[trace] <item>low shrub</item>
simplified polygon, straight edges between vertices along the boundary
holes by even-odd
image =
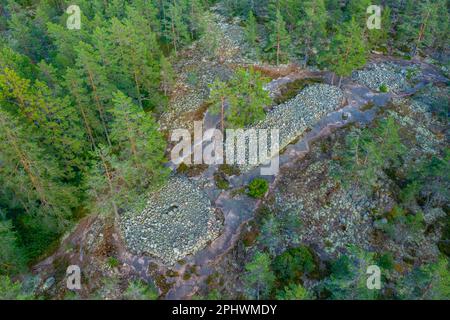
[[[260,178],[256,178],[248,185],[248,189],[247,193],[250,197],[257,198],[263,198],[264,196],[267,192],[269,187],[269,183],[264,179]]]

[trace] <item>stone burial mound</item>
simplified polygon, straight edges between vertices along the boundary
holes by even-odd
[[[194,254],[205,247],[208,243],[218,237],[222,226],[222,222],[206,194],[194,183],[183,177],[173,177],[159,190],[151,194],[146,207],[140,214],[130,212],[125,214],[121,217],[121,228],[128,248],[135,254],[148,254],[160,258],[165,264],[173,264],[190,254]]]

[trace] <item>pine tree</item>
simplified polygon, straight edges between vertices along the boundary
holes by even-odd
[[[24,289],[22,283],[21,284],[19,280],[14,282],[9,276],[5,275],[0,275],[0,300],[28,300],[33,298],[33,296],[29,294],[24,293]]]
[[[13,70],[6,68],[0,71],[0,100],[2,107],[21,119],[27,122],[30,127],[33,128],[33,134],[39,138],[45,148],[61,160],[61,164],[66,171],[68,178],[71,178],[74,168],[81,165],[80,160],[80,153],[83,146],[78,142],[80,138],[79,129],[79,118],[72,112],[67,98],[60,98],[54,97],[50,89],[42,82],[37,80],[33,83],[28,79],[22,78]]]
[[[120,146],[120,150],[117,155],[119,161],[118,165],[122,168],[122,175],[130,186],[139,194],[143,194],[151,187],[157,186],[164,180],[166,171],[163,166],[164,162],[165,143],[163,138],[159,131],[156,123],[152,117],[144,112],[141,108],[133,103],[131,99],[120,92],[116,92],[113,99],[114,107],[111,111],[114,120],[112,126],[111,135],[113,143],[117,146]]]
[[[283,61],[287,61],[288,57],[289,47],[291,43],[291,39],[286,29],[286,24],[284,21],[280,11],[278,10],[276,15],[276,19],[270,23],[270,29],[272,32],[269,37],[269,42],[266,51],[272,52],[275,57],[276,64],[279,65]]]
[[[10,35],[13,40],[9,43],[11,47],[20,53],[29,57],[32,61],[36,63],[48,56],[48,50],[50,42],[46,33],[46,25],[48,17],[45,16],[44,11],[38,10],[37,9],[32,18],[28,9],[19,5],[12,0],[8,5],[10,17],[8,21],[8,27]]]
[[[250,47],[256,51],[257,55],[258,56],[259,56],[258,35],[258,27],[256,19],[253,13],[253,11],[250,11],[246,22],[245,29],[245,33],[246,39]]]
[[[156,5],[154,0],[135,0],[132,4],[136,11],[141,13],[141,15],[146,19],[147,25],[151,30],[152,32],[156,33],[159,38],[161,30],[161,23],[158,17],[158,9]],[[148,30],[148,28],[145,29]]]
[[[225,114],[226,100],[230,95],[230,91],[226,83],[216,79],[213,84],[210,85],[210,96],[209,98],[212,104],[210,111],[214,114],[220,113],[221,117],[221,130],[224,134],[225,122]]]
[[[0,140],[8,142],[0,144],[0,157],[2,165],[0,169],[0,181],[2,185],[2,198],[10,208],[19,207],[30,215],[35,214],[42,216],[49,215],[58,219],[63,223],[70,217],[72,208],[75,208],[78,204],[77,194],[71,186],[63,183],[65,172],[60,169],[52,154],[39,147],[30,134],[30,130],[25,129],[11,116],[4,111],[0,110]]]
[[[110,110],[113,121],[111,129],[111,137],[114,147],[112,148],[100,145],[93,154],[97,162],[93,164],[88,181],[90,193],[98,210],[107,214],[113,213],[115,222],[119,223],[119,211],[132,211],[137,212],[143,209],[148,192],[153,188],[163,183],[166,177],[167,171],[163,165],[165,161],[164,155],[165,145],[162,135],[158,131],[155,121],[138,106],[133,103],[131,99],[120,92],[116,92],[113,99],[114,107]]]
[[[136,99],[141,107],[152,108],[159,104],[160,71],[159,60],[160,52],[155,34],[150,31],[145,30],[146,21],[133,8],[128,8],[128,17],[122,22],[116,19],[112,21],[110,40],[113,45],[110,54],[110,60],[118,78],[116,82],[117,87]]]
[[[336,300],[350,299],[351,300],[372,300],[377,299],[378,291],[376,290],[369,290],[367,287],[367,267],[375,264],[375,257],[374,253],[364,251],[364,250],[355,246],[349,246],[347,255],[341,255],[331,266],[332,274],[321,283],[331,294],[331,299]]]
[[[24,270],[25,266],[25,258],[23,250],[19,247],[18,242],[18,237],[17,233],[13,228],[12,221],[6,219],[2,212],[0,210],[0,275],[8,275],[15,274]]]
[[[88,91],[83,81],[80,77],[80,74],[74,69],[68,68],[65,77],[65,86],[69,92],[72,99],[72,104],[77,108],[85,130],[86,136],[89,140],[92,150],[95,150],[98,143],[104,143],[102,138],[103,134],[103,129],[95,108],[91,103],[91,100],[88,94]]]
[[[265,115],[264,107],[268,106],[271,102],[268,91],[264,89],[264,85],[268,82],[266,78],[262,77],[261,73],[257,72],[252,68],[248,70],[242,69],[237,69],[235,76],[230,80],[231,93],[231,97],[228,120],[232,127],[237,128],[241,128],[257,122],[263,119]]]
[[[273,273],[270,269],[270,265],[271,261],[270,257],[267,253],[257,252],[254,257],[252,261],[245,265],[246,273],[244,279],[246,286],[248,292],[249,290],[249,297],[258,300],[261,298],[268,298],[268,295],[275,281],[275,277]]]
[[[391,18],[391,9],[387,6],[382,6],[381,23],[381,29],[373,29],[367,31],[368,43],[371,48],[376,49],[381,47],[388,48],[388,41],[392,25]]]
[[[171,44],[175,52],[175,55],[178,55],[178,52],[181,46],[190,42],[190,36],[187,23],[184,21],[183,10],[182,6],[175,0],[170,4],[166,13],[166,19],[164,22],[165,25],[164,28],[165,29],[164,36]]]
[[[448,25],[449,15],[445,0],[430,1],[426,0],[420,3],[418,11],[416,1],[408,0],[401,16],[402,23],[398,26],[399,40],[404,47],[409,47],[413,56],[417,54],[419,50],[429,47],[433,47],[437,49],[445,48],[448,44],[449,24]]]
[[[89,36],[85,25],[81,30],[69,30],[64,26],[59,24],[51,23],[47,23],[47,31],[51,40],[56,48],[56,54],[53,60],[55,65],[61,70],[63,70],[68,67],[71,67],[75,64],[77,56],[77,51],[73,49],[75,44],[76,45],[81,41],[89,42]]]
[[[221,43],[220,42],[223,37],[223,33],[214,20],[212,15],[207,12],[202,15],[200,19],[200,23],[201,37],[199,41],[200,47],[206,56],[208,56],[213,59],[217,57],[222,64],[225,59],[226,58],[222,55],[222,51],[220,47]]]
[[[291,285],[285,287],[283,290],[278,292],[277,296],[277,300],[306,300],[311,298],[311,294],[300,284],[289,284]]]
[[[286,23],[286,27],[289,32],[293,32],[296,26],[296,25],[304,11],[304,5],[303,1],[293,0],[269,0],[267,5],[270,19],[275,20],[277,19],[277,13],[279,10],[283,19]]]
[[[249,71],[242,68],[237,70],[232,79],[226,83],[216,80],[211,87],[210,100],[212,103],[212,113],[221,113],[221,128],[242,128],[263,119],[265,114],[264,109],[271,101],[268,91],[264,90],[264,85],[266,81],[259,72],[255,72],[252,68]]]
[[[297,23],[297,32],[299,35],[300,46],[305,49],[303,51],[305,65],[307,64],[310,57],[314,55],[324,42],[327,34],[326,27],[327,19],[327,15],[325,7],[324,0],[309,0],[304,3],[304,14]]]
[[[364,30],[365,30],[366,25],[369,14],[368,16],[367,12],[367,8],[372,5],[372,1],[370,0],[350,0],[345,9],[346,14],[348,22],[349,21],[353,19],[354,19],[357,24]]]
[[[108,82],[105,68],[100,65],[100,56],[91,45],[81,42],[80,42],[77,49],[78,56],[76,65],[78,74],[83,81],[92,105],[96,107],[102,127],[104,136],[109,146],[111,146],[107,124],[106,112],[107,110],[108,104],[111,100],[112,85]]]
[[[398,126],[393,118],[389,117],[388,119],[381,121],[375,129],[365,129],[361,131],[355,131],[350,133],[346,140],[347,150],[343,157],[342,165],[344,170],[342,177],[350,178],[361,185],[370,187],[376,184],[379,175],[382,170],[392,167],[397,167],[400,163],[400,161],[405,152],[405,147],[402,143],[399,135]]]
[[[330,50],[323,55],[323,60],[330,70],[340,77],[339,87],[343,76],[349,76],[353,70],[365,66],[367,53],[365,44],[363,38],[362,31],[355,19],[353,19],[349,22],[345,23],[331,41]]]
[[[434,263],[415,268],[412,272],[401,279],[397,287],[400,298],[411,300],[448,300],[450,297],[450,280],[449,263],[447,257],[440,257],[438,261]]]
[[[205,13],[205,9],[202,4],[202,1],[198,0],[185,0],[185,5],[184,5],[186,12],[188,22],[188,26],[190,33],[190,39],[197,39],[207,31],[202,28],[201,21]]]

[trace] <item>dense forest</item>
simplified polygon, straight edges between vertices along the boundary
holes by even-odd
[[[166,184],[170,176],[167,132],[160,129],[160,118],[168,111],[177,80],[177,68],[186,53],[196,44],[208,59],[224,63],[224,51],[211,8],[219,8],[219,13],[228,21],[238,21],[253,60],[276,67],[294,64],[304,69],[332,72],[331,84],[340,88],[345,78],[368,63],[372,53],[398,57],[406,61],[431,58],[448,71],[449,17],[450,3],[446,0],[382,0],[382,29],[367,29],[369,0],[148,0],[40,0],[0,0],[0,185],[0,298],[33,298],[22,287],[20,281],[32,266],[56,250],[62,237],[72,230],[83,217],[99,214],[118,230],[121,214],[143,210],[149,193]],[[305,299],[310,298],[370,298],[363,295],[347,294],[357,274],[354,258],[365,265],[376,260],[386,265],[393,264],[389,255],[374,256],[351,247],[349,255],[334,259],[317,295],[300,285],[299,278],[309,274],[318,277],[317,257],[304,245],[275,254],[270,249],[276,228],[286,228],[295,233],[297,226],[293,222],[281,227],[270,215],[260,219],[260,249],[244,267],[247,298]],[[406,150],[393,119],[388,117],[375,127],[353,131],[343,140],[335,174],[343,184],[358,182],[371,189],[379,171],[391,173],[402,164]],[[260,71],[243,65],[228,78],[217,79],[209,84],[208,105],[212,113],[221,115],[221,128],[243,128],[264,119],[266,112],[262,106],[271,105],[271,97],[261,88],[270,81]],[[401,225],[421,224],[406,214],[415,198],[419,199],[430,182],[441,189],[429,192],[428,201],[438,201],[448,213],[448,146],[445,151],[427,159],[419,159],[403,177],[399,191],[401,200],[390,218],[393,233]],[[419,267],[402,279],[398,295],[390,293],[385,296],[415,298],[421,282],[428,283],[438,274],[446,280],[424,296],[430,298],[449,298],[448,241],[447,237],[439,261]],[[70,15],[66,10],[71,5],[78,5],[81,11],[81,29],[68,29],[66,23]],[[134,288],[147,298],[156,298],[154,294],[132,284],[124,297],[134,299]],[[448,121],[448,98],[437,108],[441,123]],[[258,197],[266,193],[267,185],[257,182],[251,197]],[[224,112],[225,98],[231,106]],[[209,292],[209,298],[215,298],[218,292]],[[380,87],[381,92],[390,90]]]

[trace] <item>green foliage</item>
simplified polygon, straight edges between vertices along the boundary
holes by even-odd
[[[369,290],[366,283],[367,279],[367,267],[371,265],[375,265],[374,260],[374,254],[365,251],[352,245],[348,250],[348,255],[339,257],[331,266],[331,275],[322,282],[323,288],[327,290],[331,299],[338,300],[348,299],[353,300],[368,300],[377,299],[378,294],[378,290]]]
[[[6,143],[0,144],[0,159],[2,163],[0,170],[0,181],[2,188],[0,195],[4,204],[11,208],[25,210],[28,214],[49,215],[62,220],[69,218],[72,210],[77,204],[75,189],[63,182],[67,173],[62,170],[54,156],[45,149],[39,146],[30,131],[21,125],[9,114],[0,109],[0,139]]]
[[[19,281],[15,282],[12,281],[8,276],[0,275],[0,300],[28,300],[33,298],[31,295],[24,293],[21,283]]]
[[[271,290],[275,280],[275,277],[270,269],[270,264],[271,262],[269,254],[258,252],[254,256],[252,261],[245,265],[246,272],[244,276],[244,280],[248,293],[249,298],[258,300],[262,298],[267,298]]]
[[[400,198],[402,202],[406,206],[417,202],[421,199],[427,199],[427,205],[437,207],[444,205],[445,199],[449,199],[450,171],[450,151],[447,149],[442,157],[436,156],[432,156],[431,159],[425,159],[421,161],[415,166],[410,169],[407,175],[406,182],[400,193]]]
[[[163,35],[166,41],[170,43],[174,50],[177,56],[180,47],[190,42],[191,38],[186,20],[184,19],[183,12],[186,8],[184,4],[177,1],[173,1],[173,3],[170,3],[166,11],[166,15],[163,21]]]
[[[0,275],[14,274],[23,270],[25,266],[24,255],[22,250],[19,245],[17,237],[17,232],[13,228],[12,222],[9,220],[0,220]]]
[[[61,220],[51,215],[33,214],[29,215],[25,214],[18,217],[16,223],[18,234],[18,239],[24,255],[27,261],[33,261],[48,252],[49,248],[54,247],[65,228],[61,224]]]
[[[128,286],[125,292],[124,293],[123,298],[127,300],[157,300],[159,295],[158,291],[157,290],[154,286],[154,285],[144,283],[141,281],[131,281]]]
[[[412,0],[407,0],[401,21],[398,27],[398,37],[399,43],[406,47],[415,55],[419,50],[432,47],[436,49],[440,50],[448,45],[449,36],[449,14],[447,6],[447,1],[443,0],[438,0],[434,1],[426,0],[422,1],[418,6],[416,2]]]
[[[107,263],[109,267],[114,268],[118,267],[120,263],[118,259],[115,257],[110,257],[107,259]]]
[[[117,148],[100,147],[96,152],[99,161],[97,165],[91,172],[89,183],[92,196],[99,205],[98,210],[104,212],[116,211],[115,207],[125,210],[133,210],[138,211],[144,207],[147,191],[162,184],[167,176],[167,169],[163,166],[164,162],[165,143],[161,134],[157,129],[157,125],[150,115],[146,114],[140,107],[133,103],[131,99],[120,92],[115,92],[113,100],[115,108],[110,110],[114,120],[111,126],[111,140]]]
[[[169,93],[173,87],[175,83],[175,76],[170,61],[163,55],[162,54],[160,60],[160,64],[161,72],[160,70],[161,84],[161,89],[167,97]]]
[[[282,290],[278,291],[277,295],[276,296],[277,300],[310,300],[311,298],[311,294],[300,284],[289,284],[291,285],[287,286]]]
[[[363,33],[361,28],[353,17],[350,21],[345,23],[338,31],[332,39],[329,50],[323,54],[321,61],[340,77],[345,76],[349,76],[353,70],[363,67],[366,63],[366,55],[367,57],[366,45],[363,38]]]
[[[245,33],[246,39],[251,48],[255,49],[257,56],[259,55],[258,36],[258,25],[255,17],[252,10],[251,12],[250,10],[248,17],[246,21],[245,29]]]
[[[271,33],[269,37],[268,47],[264,50],[269,53],[269,58],[275,61],[277,65],[284,62],[287,62],[289,58],[289,48],[291,44],[291,38],[286,28],[286,24],[280,11],[278,9],[275,19],[270,23],[270,27]]]
[[[298,235],[302,224],[297,213],[293,210],[288,212],[280,213],[276,216],[271,213],[263,219],[258,240],[268,251],[270,254],[275,256],[283,246],[285,244],[293,244],[295,245],[299,243]]]
[[[263,119],[265,114],[264,110],[264,106],[268,105],[271,101],[269,94],[264,88],[264,84],[268,81],[259,74],[261,73],[254,71],[252,67],[248,70],[241,68],[236,71],[232,79],[226,83],[216,79],[210,87],[210,101],[212,104],[210,109],[213,114],[221,114],[222,120],[222,127],[225,127],[224,121],[227,128],[242,128]]]
[[[218,58],[221,62],[222,56],[221,43],[220,41],[224,36],[222,31],[214,20],[213,16],[209,13],[204,13],[200,18],[200,28],[202,36],[199,41],[200,47],[205,54],[211,58]]]
[[[300,281],[302,276],[309,274],[314,271],[315,271],[316,267],[313,256],[309,248],[305,246],[301,246],[296,248],[292,248],[287,250],[273,260],[272,267],[276,276],[278,281],[285,285],[292,283],[296,283]]]
[[[260,178],[256,178],[248,185],[248,189],[247,193],[250,197],[257,198],[262,198],[267,192],[269,187],[269,183],[264,179]]]
[[[377,29],[367,30],[367,40],[370,48],[375,49],[384,48],[388,47],[388,41],[390,37],[390,32],[392,27],[391,14],[391,10],[389,6],[386,5],[382,6],[381,23],[381,28]]]
[[[379,91],[385,93],[389,92],[389,89],[387,85],[386,84],[382,84],[379,88]]]
[[[378,256],[376,263],[379,267],[384,269],[385,270],[392,270],[394,267],[395,262],[393,256],[390,252],[389,252]]]
[[[403,299],[418,300],[446,300],[450,299],[450,276],[448,258],[441,257],[438,262],[422,266],[415,269],[401,280],[397,287],[399,297]]]
[[[225,190],[229,189],[230,184],[224,175],[219,173],[215,173],[217,174],[214,174],[214,178],[217,188],[222,189],[220,190]]]
[[[327,14],[324,0],[309,0],[302,3],[303,16],[297,21],[296,26],[297,42],[301,49],[304,57],[304,64],[306,65],[310,59],[315,57],[316,54],[326,41],[327,32],[326,25],[328,17]]]
[[[384,170],[395,168],[400,165],[402,156],[406,153],[406,148],[402,143],[400,138],[398,126],[392,116],[386,119],[381,121],[373,128],[367,128],[360,130],[354,130],[349,133],[346,139],[346,150],[341,156],[342,160],[340,161],[341,167],[340,177],[344,182],[353,181],[363,186],[369,187],[374,186],[377,182],[379,174]]]

